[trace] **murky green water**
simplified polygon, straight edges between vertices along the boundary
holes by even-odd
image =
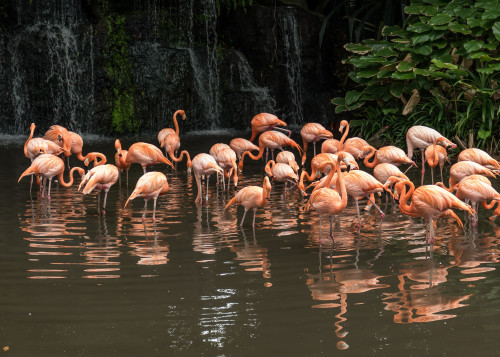
[[[211,180],[208,205],[195,206],[196,186],[193,177],[187,175],[183,163],[175,173],[163,166],[154,168],[168,173],[170,192],[159,200],[156,227],[151,220],[151,210],[145,228],[141,220],[143,200],[138,198],[124,210],[123,205],[143,171],[137,164],[130,170],[130,187],[116,185],[110,190],[106,217],[97,216],[96,195],[84,196],[72,188],[53,186],[51,202],[29,193],[29,178],[17,183],[17,179],[29,164],[22,151],[22,140],[3,140],[0,200],[0,348],[9,347],[6,356],[116,356],[195,355],[271,356],[278,355],[311,356],[319,355],[376,356],[426,355],[491,356],[500,354],[500,263],[500,217],[495,224],[487,220],[489,212],[481,211],[478,233],[463,232],[450,220],[439,220],[433,260],[425,259],[425,228],[422,221],[401,215],[396,207],[386,207],[387,215],[381,227],[374,211],[363,213],[361,234],[357,233],[352,201],[336,225],[336,241],[333,246],[326,235],[321,250],[318,242],[319,220],[315,212],[304,212],[304,201],[297,191],[292,192],[287,205],[281,199],[282,185],[274,185],[270,205],[257,213],[257,227],[253,233],[250,224],[240,230],[241,209],[223,212],[224,205],[234,192],[226,193]],[[229,142],[230,136],[192,136],[182,138],[182,146],[192,153],[206,152],[217,141]],[[263,162],[247,164],[240,185],[262,184]],[[102,151],[113,162],[113,140],[107,139],[84,144],[84,151]],[[324,220],[324,232],[330,227]],[[72,165],[80,164],[72,157]]]

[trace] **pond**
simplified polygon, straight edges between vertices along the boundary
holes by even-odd
[[[257,211],[256,230],[252,230],[250,213],[243,228],[238,225],[243,213],[233,207],[224,212],[224,206],[234,194],[234,187],[227,193],[210,179],[209,200],[200,205],[194,203],[197,191],[194,177],[187,174],[184,162],[174,171],[162,164],[153,168],[167,174],[171,191],[159,199],[155,225],[151,219],[151,202],[145,226],[141,219],[144,203],[140,197],[123,207],[142,172],[140,165],[131,166],[128,188],[123,180],[110,189],[105,217],[98,216],[96,194],[84,196],[75,186],[68,188],[53,184],[52,200],[42,199],[36,189],[29,195],[29,178],[17,183],[19,176],[30,164],[21,151],[25,138],[6,137],[2,143],[3,166],[0,172],[0,215],[2,230],[0,244],[0,348],[8,349],[11,356],[84,356],[235,355],[239,356],[274,355],[312,356],[320,355],[377,356],[494,355],[500,348],[500,274],[500,217],[495,223],[486,219],[492,214],[481,208],[478,231],[473,233],[468,220],[458,211],[465,224],[465,232],[450,219],[441,219],[437,225],[433,259],[426,257],[425,226],[422,220],[404,216],[391,203],[382,206],[387,215],[382,223],[374,209],[362,213],[362,228],[358,234],[355,208],[352,200],[335,224],[335,243],[325,235],[321,248],[319,242],[319,218],[315,212],[304,210],[305,200],[297,189],[291,191],[286,202],[281,199],[283,184],[274,184],[269,205]],[[208,151],[215,142],[228,143],[233,136],[221,133],[181,136],[181,146],[194,154]],[[262,184],[264,162],[247,160],[238,187]],[[85,139],[84,152],[101,151],[114,163],[113,138],[95,138]],[[411,169],[413,182],[419,182],[419,170]],[[124,149],[135,141],[130,138],[122,141]],[[327,232],[330,223],[324,219],[323,233]],[[153,135],[140,140],[156,143]],[[72,156],[71,165],[84,166]]]

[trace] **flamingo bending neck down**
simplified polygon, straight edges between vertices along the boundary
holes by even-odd
[[[166,177],[162,172],[149,172],[140,177],[133,192],[127,200],[124,207],[126,207],[129,201],[130,201],[137,197],[143,197],[145,202],[142,218],[143,224],[146,219],[147,202],[150,198],[154,200],[153,209],[153,214],[152,218],[154,223],[156,220],[155,214],[156,210],[156,205],[158,196],[166,194],[169,190],[169,185]]]
[[[333,215],[337,215],[344,210],[347,204],[347,193],[340,167],[340,161],[345,159],[342,153],[338,155],[336,162],[332,161],[325,163],[331,165],[332,168],[328,175],[325,183],[325,187],[319,188],[315,188],[308,201],[305,208],[307,210],[314,209],[318,214],[320,218],[320,230],[319,243],[322,243],[321,237],[322,215],[326,214],[330,216],[330,237],[334,242],[333,227]],[[340,196],[337,191],[330,188],[330,183],[336,171],[337,179],[336,187],[338,187],[340,191]]]
[[[51,182],[54,176],[58,176],[59,183],[64,187],[70,187],[74,181],[74,171],[78,171],[81,177],[85,172],[82,168],[74,167],[70,172],[70,181],[65,183],[63,176],[65,166],[63,160],[56,156],[49,154],[42,154],[33,160],[29,168],[25,170],[19,178],[18,183],[24,176],[31,175],[41,175],[43,178],[43,183],[41,189],[41,197],[44,198],[44,194],[47,178],[49,182],[48,187],[47,197],[50,201]]]
[[[196,181],[198,189],[197,196],[195,200],[196,203],[202,203],[202,187],[201,180],[202,176],[206,176],[206,200],[208,200],[208,190],[209,178],[211,174],[215,173],[220,174],[224,173],[222,168],[218,165],[216,161],[211,155],[204,153],[200,153],[193,158],[192,162],[194,174]]]
[[[460,200],[455,196],[446,190],[438,186],[432,185],[427,185],[421,186],[416,189],[413,183],[408,180],[403,180],[396,178],[395,190],[400,194],[399,207],[401,213],[414,217],[423,217],[429,225],[428,234],[426,238],[426,243],[430,238],[431,252],[434,242],[434,233],[433,220],[442,217],[448,216],[454,218],[457,222],[463,229],[463,224],[459,218],[452,210],[452,208],[458,208],[467,211],[473,216],[475,212],[471,207]],[[411,196],[412,201],[410,205],[407,203]],[[407,186],[409,187],[408,193]]]
[[[441,181],[443,181],[443,172],[444,162],[447,161],[449,162],[446,149],[442,146],[438,145],[438,143],[444,143],[447,138],[439,137],[434,141],[433,145],[428,146],[425,150],[425,158],[427,162],[431,168],[431,181],[434,185],[434,177],[433,173],[435,168],[439,163],[441,176]]]
[[[271,149],[273,161],[274,159],[274,149],[278,149],[283,150],[282,147],[285,146],[291,146],[299,151],[299,154],[302,154],[302,149],[296,142],[285,135],[279,132],[275,131],[265,131],[259,138],[259,152],[257,156],[253,155],[250,151],[245,151],[242,156],[238,165],[238,169],[242,170],[245,156],[248,156],[254,160],[262,158],[265,149]],[[268,151],[266,151],[266,163],[268,158]]]
[[[284,193],[282,197],[286,202],[287,187],[287,183],[291,183],[293,189],[298,183],[298,177],[292,167],[285,163],[276,163],[272,160],[269,160],[265,167],[265,171],[269,177],[271,177],[273,181],[284,182]]]
[[[291,135],[291,131],[278,126],[287,126],[287,124],[274,115],[269,113],[261,113],[254,116],[251,121],[252,133],[250,140],[252,142],[254,141],[259,133],[275,129],[281,131],[287,132],[289,137]]]
[[[253,221],[252,226],[254,230],[255,226],[255,218],[256,212],[259,207],[264,207],[267,203],[270,197],[271,190],[272,188],[268,177],[266,176],[263,181],[262,187],[254,186],[248,186],[243,188],[239,191],[236,194],[226,205],[224,209],[225,210],[231,205],[235,204],[243,206],[245,210],[241,221],[240,226],[243,226],[244,220],[247,213],[249,209],[253,209]]]
[[[321,124],[315,123],[308,123],[303,126],[300,132],[303,142],[302,166],[305,164],[307,156],[307,151],[308,143],[312,142],[314,149],[314,156],[316,156],[316,143],[321,140],[329,139],[333,139],[333,134],[322,126]]]
[[[138,142],[133,144],[129,149],[125,160],[127,164],[137,163],[141,165],[145,174],[146,172],[146,167],[154,164],[164,163],[170,166],[175,169],[174,165],[162,154],[161,150],[154,145],[142,142]]]
[[[105,210],[106,208],[107,196],[109,189],[115,184],[119,177],[119,171],[116,165],[108,164],[104,165],[97,166],[88,171],[83,178],[79,186],[78,190],[81,190],[83,187],[83,194],[86,195],[91,193],[94,189],[98,192],[97,213],[105,215],[106,211]],[[101,211],[100,204],[100,197],[101,191],[104,191],[104,199],[103,206]]]
[[[115,148],[117,151],[115,154],[115,164],[118,168],[120,173],[120,181],[121,179],[121,174],[125,169],[126,171],[126,184],[128,187],[128,174],[131,164],[126,162],[126,158],[128,151],[126,150],[122,150],[122,148],[121,143],[119,139],[115,139]],[[120,183],[121,185],[121,180]]]
[[[373,168],[381,163],[390,163],[396,166],[399,166],[403,164],[412,164],[407,170],[413,166],[417,166],[416,163],[406,156],[403,150],[394,146],[386,146],[381,148],[377,150],[373,147],[369,146],[371,147],[366,147],[362,150],[369,150],[369,154],[365,156],[364,161],[364,165],[369,168]],[[375,156],[371,163],[368,160]]]

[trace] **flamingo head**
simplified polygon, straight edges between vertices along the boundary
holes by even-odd
[[[348,124],[349,123],[345,120],[342,120],[340,124],[339,131],[340,132],[342,133],[344,129]]]

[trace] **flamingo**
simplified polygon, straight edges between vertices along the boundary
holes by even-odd
[[[80,191],[83,187],[83,195],[90,194],[94,189],[98,192],[98,196],[97,209],[99,215],[102,211],[102,214],[105,215],[105,210],[107,199],[107,195],[110,188],[115,184],[119,177],[119,172],[118,168],[114,165],[110,164],[96,166],[87,172],[84,177],[83,177],[78,189]],[[104,191],[104,199],[103,203],[102,210],[100,210],[100,197],[101,191]]]
[[[398,167],[392,164],[388,163],[377,164],[373,170],[373,176],[381,183],[385,185],[388,180],[391,176],[397,177],[403,179],[410,180],[404,173],[400,171]],[[387,202],[387,196],[386,194],[386,204]]]
[[[89,152],[85,157],[84,162],[85,166],[88,166],[90,162],[94,162],[94,167],[106,164],[107,160],[106,156],[104,154],[97,152]]]
[[[279,132],[273,131],[265,131],[259,138],[259,152],[257,156],[255,156],[249,151],[245,151],[242,156],[238,165],[239,169],[242,170],[245,156],[249,155],[248,156],[254,160],[260,159],[263,155],[265,149],[271,149],[273,158],[274,160],[274,149],[282,149],[283,146],[291,146],[299,151],[299,154],[301,154],[301,149],[299,145],[294,141],[283,134]],[[267,161],[268,153],[266,150],[266,163]]]
[[[373,147],[366,147],[367,150],[369,150],[369,154],[365,156],[364,161],[364,165],[369,168],[373,168],[381,163],[390,163],[396,166],[400,166],[402,164],[411,164],[411,166],[409,167],[416,166],[415,162],[405,155],[404,151],[398,147],[392,146],[386,146],[377,150]],[[369,160],[375,155],[374,159],[370,163]]]
[[[194,173],[198,188],[198,193],[195,202],[202,203],[202,192],[201,177],[206,175],[206,183],[207,187],[206,192],[206,200],[208,200],[208,192],[209,176],[214,173],[223,174],[223,169],[219,166],[214,158],[210,154],[202,153],[195,156],[192,161],[192,165]]]
[[[33,134],[36,126],[33,122],[30,127],[30,135],[25,143],[24,148],[24,153],[26,157],[33,161],[34,158],[43,153],[46,154],[59,155],[64,152],[62,148],[58,145],[51,141],[43,138],[33,138]]]
[[[333,134],[322,126],[321,124],[315,123],[306,123],[302,128],[300,132],[303,142],[303,148],[302,165],[303,167],[306,161],[308,143],[312,142],[314,149],[314,156],[316,156],[316,143],[321,140],[329,139],[333,139]]]
[[[266,164],[265,171],[268,176],[272,178],[273,181],[284,182],[284,186],[285,185],[283,198],[286,200],[287,184],[288,182],[292,183],[293,188],[298,182],[298,177],[296,173],[291,166],[285,163],[275,163],[272,159]]]
[[[241,157],[244,151],[250,151],[259,150],[259,147],[254,144],[250,141],[246,139],[242,138],[236,138],[232,139],[229,145],[232,150],[236,153],[238,159],[241,159]]]
[[[282,131],[287,132],[290,137],[292,131],[278,127],[281,126],[287,126],[287,124],[274,115],[267,113],[261,113],[254,116],[251,121],[252,133],[250,140],[252,142],[254,141],[259,133],[274,129]]]
[[[421,184],[422,186],[424,181],[425,167],[425,157],[424,152],[427,147],[433,144],[436,139],[444,136],[432,128],[424,126],[414,126],[409,128],[406,134],[406,139],[408,150],[408,158],[413,159],[413,152],[416,148],[420,149],[422,158]],[[443,144],[446,148],[450,147],[452,150],[458,146],[452,142],[448,139],[444,138]]]
[[[349,124],[346,120],[342,120],[339,127],[339,132],[343,133],[341,140],[337,147],[337,151],[344,151],[349,153],[357,159],[359,158],[363,158],[366,154],[367,149],[372,147],[367,141],[363,139],[358,137],[354,137],[346,139],[349,132]]]
[[[115,155],[115,165],[118,167],[120,174],[125,170],[126,170],[126,183],[128,187],[128,174],[131,164],[126,162],[126,159],[128,151],[126,150],[122,150],[122,148],[121,143],[119,139],[115,139],[115,148],[117,151]]]
[[[233,177],[234,186],[237,187],[238,180],[238,176],[236,160],[236,153],[229,147],[225,147],[217,151],[215,151],[213,155],[211,154],[215,159],[218,165],[222,168],[224,172],[222,176],[223,183],[223,187],[225,190],[225,177],[229,178],[228,179],[228,190],[230,185],[231,173]]]
[[[494,170],[500,170],[500,162],[494,159],[488,154],[482,150],[475,148],[471,148],[462,151],[458,156],[458,162],[463,161],[472,161],[477,163],[489,169]]]
[[[270,197],[271,190],[272,188],[268,177],[266,176],[263,181],[263,187],[255,186],[248,186],[243,188],[239,191],[236,194],[226,205],[224,209],[225,210],[231,205],[235,204],[243,206],[245,210],[241,221],[240,226],[243,226],[244,221],[246,214],[249,209],[253,209],[253,220],[252,227],[255,228],[255,218],[256,212],[259,207],[265,207]]]
[[[500,201],[500,195],[492,186],[488,179],[478,175],[474,175],[463,179],[457,186],[456,197],[462,200],[466,199],[470,200],[472,208],[475,212],[473,220],[475,226],[477,225],[478,219],[478,203],[483,202],[489,200]],[[477,179],[476,177],[481,177],[481,179]],[[488,182],[484,182],[485,179]]]
[[[164,163],[171,166],[174,170],[175,169],[172,163],[162,154],[161,150],[154,145],[142,142],[138,142],[133,144],[129,149],[125,161],[128,165],[129,164],[137,163],[141,165],[145,174],[146,172],[146,166],[154,165],[160,163]]]
[[[53,177],[58,176],[59,183],[64,187],[70,187],[74,181],[74,171],[78,171],[81,177],[85,172],[82,168],[74,167],[70,172],[70,182],[65,182],[63,177],[64,167],[64,163],[62,159],[56,156],[49,154],[42,154],[35,158],[28,169],[25,170],[19,178],[18,183],[24,176],[31,175],[41,175],[43,178],[42,193],[41,195],[43,199],[47,178],[49,181],[47,198],[50,200],[51,182]]]
[[[181,115],[183,121],[184,120],[186,119],[185,111],[183,110],[177,110],[173,115],[174,129],[170,128],[165,128],[161,130],[158,134],[157,138],[160,145],[162,148],[164,145],[164,137],[168,134],[174,134],[178,136],[179,136],[179,126],[176,117],[178,116],[176,115]],[[178,149],[178,146],[175,150],[175,153]],[[165,157],[167,154],[167,152],[165,152]]]
[[[494,221],[499,215],[500,217],[500,201],[496,201],[494,200],[489,203],[488,205],[486,201],[483,201],[483,207],[487,209],[492,209],[496,203],[497,206],[493,213],[493,215],[489,217],[489,220]]]
[[[71,136],[69,132],[66,128],[59,125],[52,125],[49,129],[45,134],[43,138],[53,142],[62,148],[64,153],[65,158],[71,156],[71,144],[72,146]]]
[[[124,207],[126,207],[129,201],[130,201],[137,197],[143,197],[145,202],[144,211],[142,217],[142,221],[145,222],[146,218],[147,201],[150,199],[154,199],[153,210],[153,222],[157,221],[156,220],[155,215],[156,208],[156,204],[158,196],[163,195],[167,193],[169,189],[169,185],[166,177],[162,172],[149,172],[140,177],[133,192],[127,200]]]
[[[330,237],[334,242],[333,227],[333,215],[336,215],[342,212],[345,208],[347,204],[347,193],[345,184],[340,169],[340,161],[344,159],[343,153],[337,156],[336,164],[334,161],[326,162],[325,165],[328,164],[333,168],[329,173],[325,181],[325,187],[315,189],[311,195],[305,207],[306,211],[312,208],[317,212],[320,218],[320,233],[319,242],[322,242],[321,237],[322,215],[327,214],[330,216]],[[332,189],[329,186],[336,170],[337,176],[336,185],[340,190],[340,196],[337,191]]]
[[[489,176],[495,178],[496,176],[495,172],[491,170],[486,168],[475,162],[471,161],[460,161],[451,166],[450,171],[450,177],[449,182],[451,188],[462,181],[461,180],[468,176],[477,174],[478,175]]]
[[[340,143],[338,140],[334,139],[327,139],[322,143],[321,150],[322,153],[332,153],[334,154],[338,152],[338,150]]]
[[[163,143],[164,143],[165,151],[171,159],[177,166],[177,162],[183,161],[182,160],[185,155],[187,158],[187,171],[190,172],[192,167],[192,163],[188,151],[185,150],[181,151],[181,155],[178,157],[175,156],[180,146],[180,139],[178,135],[174,134],[165,135]]]
[[[276,158],[275,162],[278,163],[283,163],[287,164],[293,169],[296,174],[298,174],[299,167],[295,159],[295,157],[293,153],[289,151],[284,150],[280,152],[279,152]]]
[[[456,220],[460,227],[464,227],[458,216],[452,210],[452,208],[458,208],[467,211],[473,216],[475,212],[471,207],[460,200],[455,196],[446,190],[435,185],[427,185],[421,186],[416,189],[411,181],[407,180],[401,180],[395,184],[396,191],[400,194],[399,207],[401,213],[414,217],[422,217],[428,222],[429,226],[428,237],[430,237],[431,251],[434,243],[434,233],[433,220],[446,216],[450,216]],[[411,196],[412,201],[409,206],[408,201]],[[406,190],[409,185],[408,193]]]
[[[439,164],[440,168],[441,177],[441,181],[443,181],[443,173],[442,173],[445,161],[449,161],[446,149],[442,146],[437,145],[438,143],[443,142],[447,139],[443,137],[437,137],[432,145],[428,146],[425,150],[425,158],[427,162],[431,168],[431,181],[433,185],[434,183],[433,172],[435,167]]]

